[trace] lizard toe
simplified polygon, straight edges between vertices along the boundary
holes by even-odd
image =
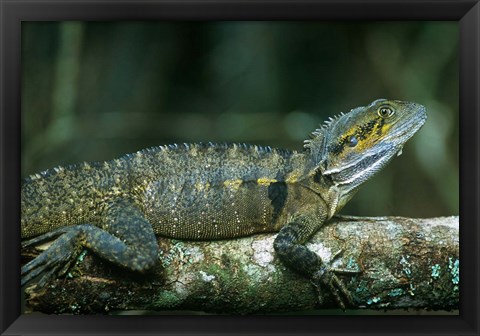
[[[318,271],[313,274],[312,281],[317,289],[317,293],[321,292],[322,288],[332,294],[337,304],[341,309],[345,310],[346,306],[355,306],[351,295],[349,291],[344,284],[341,279],[337,277],[333,270],[326,266],[327,265],[322,265]],[[324,302],[320,301],[319,303],[321,304]]]
[[[22,286],[41,275],[41,277],[38,283],[41,287],[51,279],[64,274],[68,270],[75,258],[75,248],[71,234],[66,233],[60,237],[46,250],[37,257],[29,262],[21,268],[21,277],[22,275],[21,284]]]

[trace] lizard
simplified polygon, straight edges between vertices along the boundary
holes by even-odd
[[[243,144],[225,144],[203,143],[160,146],[142,150],[111,161],[84,163],[50,169],[32,175],[21,182],[21,226],[22,248],[35,246],[48,240],[54,240],[48,248],[21,268],[22,286],[32,281],[42,287],[50,280],[65,274],[81,252],[86,249],[116,265],[141,273],[151,269],[160,259],[156,235],[177,239],[194,240],[229,239],[260,233],[277,232],[273,245],[276,254],[286,266],[310,279],[317,290],[319,302],[323,301],[322,290],[329,291],[342,308],[353,304],[352,297],[337,274],[340,270],[332,268],[303,244],[347,203],[362,184],[383,168],[394,157],[401,154],[403,146],[426,122],[426,108],[420,104],[396,100],[377,99],[368,105],[359,107],[332,117],[313,132],[299,151]]]

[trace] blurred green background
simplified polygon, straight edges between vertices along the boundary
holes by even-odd
[[[104,161],[147,147],[176,142],[243,142],[300,150],[309,133],[330,116],[367,104],[378,98],[400,99],[418,102],[427,107],[428,119],[424,127],[405,146],[403,154],[363,187],[341,213],[366,216],[393,215],[416,217],[429,217],[459,214],[458,27],[457,22],[410,22],[122,22],[28,22],[22,24],[22,176],[56,166],[85,161]]]

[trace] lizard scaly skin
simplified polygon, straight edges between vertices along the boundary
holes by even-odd
[[[292,151],[241,144],[189,144],[164,146],[143,150],[112,161],[100,163],[85,163],[68,167],[57,167],[31,176],[23,181],[21,192],[21,233],[24,247],[38,244],[46,240],[56,239],[48,249],[22,267],[22,285],[39,276],[38,284],[43,285],[50,279],[65,273],[81,251],[86,248],[112,263],[137,271],[146,271],[158,261],[158,247],[155,234],[178,239],[230,239],[263,232],[279,232],[273,246],[277,254],[286,265],[310,278],[317,287],[325,287],[332,292],[340,306],[344,307],[344,296],[348,304],[352,304],[350,295],[342,283],[319,256],[303,245],[322,225],[342,208],[362,183],[379,171],[396,155],[400,153],[406,141],[416,133],[426,120],[425,107],[415,103],[379,99],[364,107],[359,107],[333,118],[311,134],[311,139],[306,140],[303,151]]]

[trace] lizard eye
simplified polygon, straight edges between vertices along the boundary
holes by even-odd
[[[377,113],[378,113],[379,116],[383,118],[388,118],[394,115],[395,112],[394,109],[388,106],[383,106],[379,108]]]
[[[349,147],[355,147],[358,143],[358,139],[353,135],[348,138],[348,142],[347,143]]]

